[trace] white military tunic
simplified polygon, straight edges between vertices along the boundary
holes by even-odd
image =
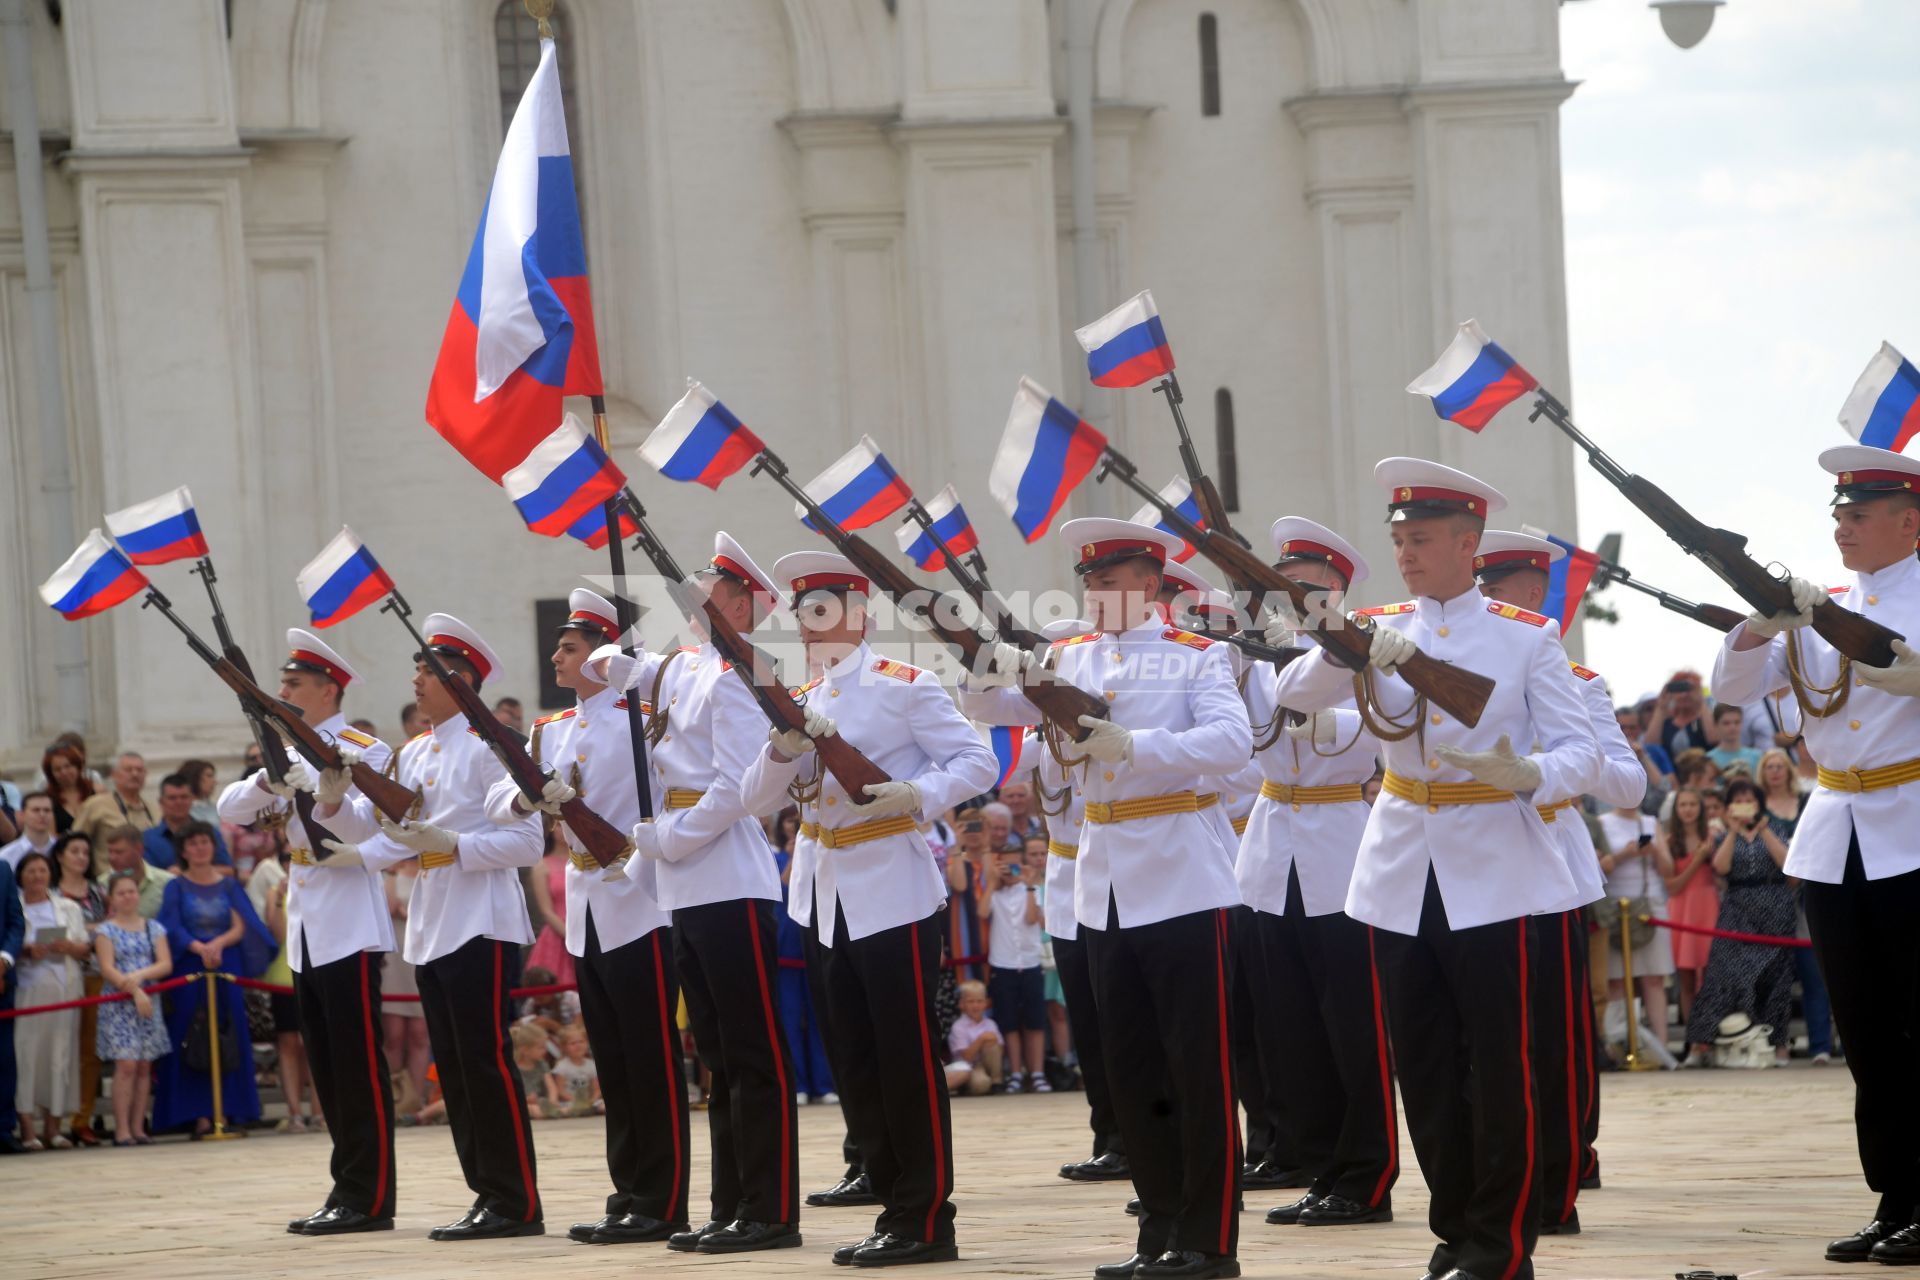
[[[1920,819],[1920,785],[1908,784],[1855,793],[1819,786],[1808,797],[1795,830],[1784,869],[1789,876],[1830,884],[1842,883],[1851,837],[1857,834],[1863,870],[1869,881],[1890,878],[1920,869],[1920,842],[1914,830]],[[1814,759],[1828,771],[1867,770],[1920,759],[1920,702],[1861,683],[1856,676],[1840,711],[1824,718],[1804,716],[1803,733]],[[1920,644],[1920,560],[1904,557],[1877,572],[1857,574],[1852,584],[1832,595],[1834,601]],[[1714,667],[1711,686],[1720,702],[1746,704],[1789,687],[1784,634],[1750,651],[1734,652],[1733,642],[1746,634],[1744,623],[1729,634]],[[1817,687],[1832,686],[1838,678],[1839,654],[1810,628],[1799,628],[1804,683]],[[1816,707],[1826,700],[1814,694]]]
[[[1219,779],[1239,771],[1250,759],[1253,736],[1235,684],[1226,646],[1173,627],[1158,615],[1120,634],[1101,632],[1055,642],[1059,678],[1107,701],[1113,721],[1133,731],[1133,760],[1104,765],[1090,760],[1071,771],[1074,787],[1088,805],[1190,792],[1217,792]],[[1110,899],[1117,907],[1119,926],[1132,927],[1240,904],[1229,829],[1221,813],[1202,810],[1083,825],[1075,871],[1076,918],[1082,927],[1105,930]],[[962,692],[963,705],[982,723],[1038,725],[1040,714],[1017,687]]]
[[[1085,801],[1035,730],[1028,729],[1023,751],[1037,753],[1035,773],[1036,799],[1065,790],[1065,811],[1046,818],[1050,847],[1045,874],[1044,928],[1050,936],[1071,941],[1078,939],[1078,924],[1075,912],[1075,893],[1077,858],[1084,822]],[[1055,845],[1072,851],[1072,856],[1052,851]]]
[[[936,675],[878,655],[864,641],[797,694],[802,704],[835,719],[840,735],[895,781],[913,782],[920,788],[923,818],[938,815],[959,801],[990,791],[999,773],[997,759],[956,707]],[[918,829],[831,849],[803,834],[797,842],[789,876],[789,914],[799,925],[815,924],[822,943],[831,946],[840,914],[845,916],[849,939],[856,940],[928,917],[946,901],[948,889],[923,834]],[[770,745],[764,745],[749,766],[742,787],[747,812],[771,811],[784,805],[787,786],[801,776],[813,778],[822,771],[816,752],[785,763],[773,761]],[[802,807],[802,821],[826,828],[848,827],[863,820],[848,814],[848,794],[830,773],[821,778],[819,797]],[[817,922],[812,917],[816,895],[823,914]]]
[[[1646,770],[1620,730],[1608,686],[1598,673],[1576,663],[1569,663],[1601,755],[1595,775],[1570,796],[1555,795],[1542,788],[1535,793],[1535,803],[1544,806],[1590,794],[1610,807],[1637,808],[1644,796],[1648,780]],[[1605,895],[1605,882],[1593,841],[1577,805],[1557,810],[1548,825],[1563,850],[1575,882],[1575,892],[1564,909],[1583,906]]]
[[[365,866],[329,867],[295,860],[290,867],[288,879],[286,956],[291,969],[304,972],[309,959],[317,966],[363,951],[392,951],[396,943],[383,881],[378,869]],[[285,834],[290,849],[317,859],[327,856],[327,849],[316,849],[290,803],[259,785],[263,770],[226,786],[216,804],[221,820],[241,827],[257,821],[264,813],[286,812]],[[352,729],[343,715],[337,714],[316,727],[321,736],[358,751],[365,765],[384,772],[393,753],[385,742]],[[290,762],[302,759],[290,746],[286,751]]]
[[[626,700],[618,689],[603,687],[571,708],[537,721],[528,748],[536,764],[552,765],[556,777],[577,787],[582,802],[624,835],[639,819]],[[585,956],[589,913],[602,951],[612,951],[671,923],[669,915],[657,899],[655,864],[642,858],[629,858],[624,879],[609,879],[604,868],[585,870],[571,857],[566,875],[567,950],[576,957]],[[513,806],[519,790],[504,772],[493,784],[487,796],[487,814],[496,823],[510,826],[526,820]],[[568,847],[585,859],[584,849],[571,829],[562,821],[559,830]]]
[[[525,946],[533,937],[518,870],[539,864],[544,849],[539,818],[534,814],[507,824],[495,824],[485,812],[491,786],[506,776],[504,768],[461,714],[404,744],[399,753],[397,780],[421,796],[420,822],[457,832],[459,848],[455,864],[428,867],[433,855],[424,856],[410,894],[404,955],[415,966],[439,959],[478,936]],[[367,866],[382,869],[419,855],[380,832],[374,808],[364,797],[354,796],[328,824],[343,840],[357,841]]]
[[[1491,676],[1497,683],[1475,728],[1429,706],[1418,734],[1381,745],[1390,772],[1415,782],[1472,783],[1472,775],[1441,760],[1432,749],[1443,742],[1467,751],[1489,751],[1504,734],[1519,752],[1532,742],[1540,745],[1530,756],[1541,770],[1540,794],[1574,794],[1598,768],[1599,750],[1555,628],[1540,615],[1487,600],[1473,588],[1445,602],[1427,598],[1364,613],[1410,637],[1427,656]],[[1383,792],[1371,810],[1345,908],[1354,919],[1402,934],[1417,935],[1429,867],[1437,880],[1451,928],[1458,930],[1563,908],[1576,892],[1564,855],[1526,794],[1499,803],[1423,806]],[[1323,655],[1294,661],[1279,676],[1276,695],[1285,706],[1303,711],[1326,709],[1352,696],[1354,673]],[[1413,710],[1416,694],[1402,679],[1375,672],[1376,689],[1387,714],[1403,723]]]

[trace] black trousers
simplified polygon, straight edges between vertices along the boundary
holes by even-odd
[[[777,901],[742,898],[674,911],[674,957],[699,1057],[710,1073],[709,1120],[712,1166],[711,1218],[718,1221],[797,1223],[799,1206],[795,1072],[777,1004]]]
[[[1242,905],[1229,908],[1231,1055],[1236,1096],[1240,1099],[1246,1118],[1242,1160],[1249,1166],[1266,1160],[1285,1170],[1300,1169],[1304,1163],[1280,1074],[1280,1065],[1267,1038],[1259,1035],[1257,1014],[1261,997],[1257,989],[1264,966],[1260,956],[1260,945],[1252,908]]]
[[[935,1002],[941,954],[939,913],[856,940],[849,939],[845,914],[837,917],[833,946],[821,949],[826,1004],[831,1010],[830,1028],[839,1048],[829,1053],[850,1131],[881,1207],[874,1230],[922,1242],[950,1242],[954,1237],[952,1126]]]
[[[1445,908],[1430,868],[1417,936],[1377,931],[1376,947],[1386,967],[1388,1019],[1410,1135],[1431,1195],[1429,1225],[1439,1240],[1427,1269],[1437,1275],[1457,1267],[1487,1280],[1532,1280],[1540,1181],[1536,1137],[1538,1102],[1532,1061],[1531,964],[1528,920],[1522,918],[1457,930],[1449,928]]]
[[[1136,1251],[1151,1258],[1172,1248],[1230,1257],[1236,1253],[1241,1149],[1231,1062],[1231,966],[1228,912],[1223,909],[1191,913],[1152,924],[1121,928],[1110,896],[1107,929],[1082,931],[1099,1006],[1110,1014],[1100,1022],[1105,1052],[1116,1068],[1109,1082],[1142,1211],[1138,1221]]]
[[[417,983],[456,1151],[467,1183],[477,1196],[476,1204],[515,1221],[533,1222],[543,1216],[536,1186],[535,1154],[527,1103],[511,1048],[511,989],[521,973],[520,947],[478,936],[449,954],[418,966]]]
[[[1290,873],[1285,914],[1253,913],[1260,968],[1256,983],[1260,998],[1258,1025],[1265,1060],[1278,1064],[1280,1089],[1292,1100],[1291,1114],[1303,1167],[1312,1174],[1311,1192],[1318,1195],[1337,1194],[1373,1208],[1387,1202],[1399,1171],[1394,1073],[1374,930],[1341,913],[1307,916],[1296,875]]]
[[[394,1112],[390,1071],[384,1056],[381,1017],[382,953],[361,951],[320,966],[311,961],[310,941],[302,934],[307,966],[292,976],[309,1070],[332,1140],[331,1189],[325,1202],[376,1217],[392,1217],[395,1212]]]
[[[1577,1073],[1581,1113],[1581,1132],[1578,1176],[1582,1179],[1598,1178],[1600,1170],[1596,1146],[1601,1114],[1598,1043],[1599,1039],[1598,1016],[1593,997],[1591,952],[1590,948],[1592,932],[1587,910],[1583,908],[1573,913],[1573,940],[1578,971],[1575,983],[1579,1034]]]
[[[1591,1059],[1591,998],[1587,983],[1587,933],[1581,909],[1534,918],[1530,963],[1531,1009],[1535,1031],[1531,1039],[1538,1097],[1537,1123],[1542,1223],[1558,1225],[1573,1217],[1588,1146],[1585,1136],[1586,1100],[1592,1096],[1586,1078]]]
[[[1089,1122],[1093,1132],[1092,1152],[1095,1157],[1110,1151],[1122,1156],[1126,1150],[1114,1113],[1101,1034],[1101,1026],[1084,936],[1072,939],[1053,937],[1052,946],[1073,1042],[1080,1066],[1083,1086],[1090,1110]]]
[[[803,927],[802,939],[806,978],[816,1017],[819,1023],[830,1069],[837,1085],[845,1079],[839,1056],[840,1050],[826,984],[826,957],[829,950],[820,941],[816,924],[820,918],[816,901],[813,922]],[[854,1137],[846,1099],[846,1089],[838,1088],[843,1125],[842,1155],[850,1175],[863,1171],[863,1160]]]
[[[1834,1020],[1846,1049],[1846,1061],[1856,1084],[1856,1133],[1861,1162],[1868,1186],[1880,1196],[1874,1218],[1902,1224],[1920,1220],[1920,1112],[1914,1104],[1915,1061],[1920,1058],[1920,915],[1920,870],[1873,881],[1866,878],[1856,835],[1850,846],[1842,883],[1804,882],[1804,902],[1815,955],[1830,995]]]
[[[609,1215],[637,1214],[673,1224],[687,1221],[690,1140],[686,1086],[681,1071],[675,1020],[679,991],[667,930],[657,929],[610,951],[603,951],[589,910],[584,955],[574,964],[582,1015],[598,1073],[605,1108],[607,1163],[614,1190],[605,1203]]]

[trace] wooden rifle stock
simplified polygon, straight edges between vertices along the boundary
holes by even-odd
[[[1735,610],[1710,604],[1701,603],[1693,605],[1690,611],[1680,610],[1695,620],[1724,633],[1730,632],[1744,621],[1744,616]]]

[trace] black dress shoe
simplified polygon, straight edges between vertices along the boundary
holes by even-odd
[[[921,1242],[887,1232],[878,1239],[855,1250],[852,1256],[852,1265],[859,1267],[880,1267],[958,1261],[958,1245],[952,1241]]]
[[[1870,1257],[1875,1262],[1890,1265],[1909,1265],[1920,1266],[1920,1222],[1916,1222],[1886,1237],[1872,1247]]]
[[[1852,1235],[1829,1242],[1825,1254],[1826,1260],[1836,1262],[1863,1262],[1871,1260],[1871,1253],[1876,1245],[1901,1230],[1901,1224],[1882,1220],[1874,1220]]]
[[[677,1251],[691,1252],[696,1251],[701,1240],[708,1234],[722,1230],[727,1224],[711,1219],[700,1228],[671,1234],[667,1240],[668,1248]]]
[[[568,1238],[581,1243],[593,1243],[593,1235],[599,1230],[617,1223],[620,1219],[620,1215],[608,1214],[601,1219],[591,1222],[573,1223],[568,1230]]]
[[[429,1233],[429,1239],[437,1238],[438,1233],[458,1228],[464,1228],[470,1225],[483,1211],[483,1207],[477,1200],[461,1217],[454,1222],[441,1227],[432,1229]]]
[[[1478,1276],[1461,1268],[1453,1268],[1437,1277],[1437,1280],[1481,1280]]]
[[[1244,1166],[1242,1177],[1242,1186],[1247,1189],[1261,1190],[1299,1187],[1303,1188],[1309,1185],[1311,1178],[1302,1170],[1281,1167],[1272,1161],[1264,1159],[1256,1164]]]
[[[874,1195],[869,1178],[860,1166],[851,1166],[841,1180],[828,1189],[810,1194],[806,1197],[806,1204],[819,1207],[878,1204],[878,1198]]]
[[[687,1222],[668,1223],[639,1213],[631,1213],[615,1217],[611,1217],[592,1234],[590,1243],[603,1245],[642,1243],[664,1241],[687,1230]]]
[[[1310,1191],[1292,1203],[1276,1207],[1268,1211],[1266,1218],[1267,1223],[1275,1225],[1291,1225],[1298,1222],[1302,1213],[1323,1199]]]
[[[312,1237],[351,1234],[392,1230],[395,1224],[392,1216],[376,1217],[345,1207],[338,1207],[330,1212],[310,1221],[302,1234]]]
[[[1565,1220],[1558,1222],[1541,1221],[1537,1234],[1544,1236],[1580,1235],[1582,1231],[1577,1210],[1571,1211]]]
[[[1134,1272],[1135,1280],[1229,1280],[1242,1274],[1236,1258],[1219,1256],[1191,1250],[1170,1250],[1149,1262],[1142,1263]]]
[[[1128,1200],[1125,1206],[1125,1211],[1128,1215],[1139,1217],[1142,1212],[1142,1207],[1140,1199],[1136,1197]]]
[[[732,1253],[796,1247],[802,1243],[801,1233],[795,1224],[754,1222],[742,1219],[733,1221],[721,1229],[702,1236],[696,1248],[701,1253]]]
[[[1140,1266],[1152,1260],[1143,1254],[1135,1253],[1124,1261],[1096,1266],[1093,1273],[1097,1280],[1131,1280]]]
[[[883,1239],[884,1233],[876,1232],[856,1242],[838,1247],[832,1252],[831,1260],[834,1265],[847,1266],[853,1265],[853,1255],[860,1249],[876,1243]]]
[[[1059,1175],[1069,1180],[1090,1182],[1101,1181],[1126,1180],[1131,1178],[1130,1166],[1125,1157],[1113,1152],[1108,1152],[1080,1163],[1063,1166]]]
[[[513,1220],[482,1206],[463,1222],[435,1229],[429,1233],[429,1239],[437,1241],[456,1241],[544,1235],[544,1223],[538,1219],[530,1222]]]
[[[1379,1205],[1371,1207],[1345,1196],[1330,1194],[1301,1211],[1298,1220],[1301,1225],[1347,1225],[1368,1223],[1391,1222],[1393,1217],[1390,1200],[1383,1198]]]
[[[308,1225],[334,1212],[335,1206],[327,1204],[305,1217],[289,1221],[286,1228],[288,1233],[297,1234],[302,1234]]]
[[[1578,1187],[1582,1190],[1597,1190],[1602,1188],[1601,1176],[1597,1173],[1583,1177],[1579,1180]]]

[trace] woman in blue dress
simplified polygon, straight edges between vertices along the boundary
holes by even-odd
[[[242,977],[258,977],[277,950],[275,943],[239,883],[216,867],[212,828],[203,823],[190,823],[182,840],[183,872],[167,884],[157,920],[167,931],[176,978],[214,970]],[[192,1124],[196,1140],[212,1128],[212,1077],[204,1065],[208,1024],[194,1025],[206,1001],[205,982],[195,982],[172,992],[165,1022],[175,1051],[158,1061],[152,1128],[162,1132]],[[231,1061],[222,1056],[222,1106],[226,1123],[237,1126],[260,1119],[244,992],[233,983],[217,983],[222,1046],[235,1046]]]

